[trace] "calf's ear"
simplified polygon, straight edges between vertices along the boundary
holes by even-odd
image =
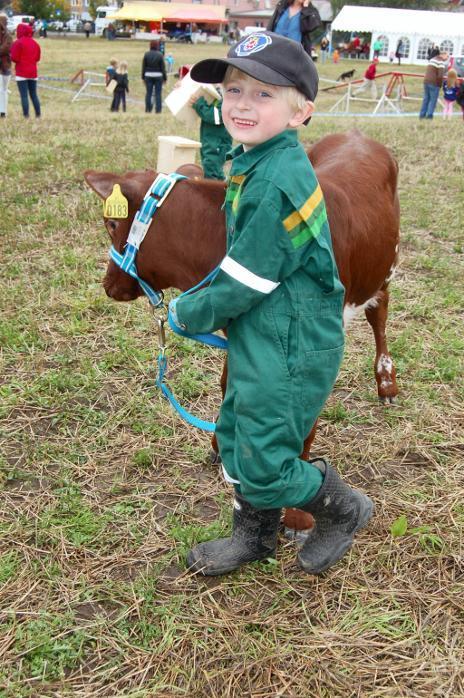
[[[84,178],[87,184],[103,199],[107,199],[112,192],[115,183],[120,183],[120,176],[107,172],[100,172],[93,170],[88,170],[84,172]]]

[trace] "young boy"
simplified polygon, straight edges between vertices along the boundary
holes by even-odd
[[[122,105],[122,111],[126,113],[126,93],[129,93],[128,63],[124,61],[121,61],[116,71],[113,79],[115,79],[117,83],[113,93],[113,98],[110,110],[113,112],[118,112],[120,104]]]
[[[114,79],[118,68],[119,64],[118,60],[115,58],[111,58],[105,72],[105,84],[108,85],[111,80]]]
[[[376,73],[379,60],[378,58],[374,58],[372,62],[368,67],[364,74],[363,83],[356,89],[355,89],[353,94],[356,95],[364,91],[370,86],[371,95],[372,99],[377,99]]]
[[[221,113],[222,111],[222,100],[215,100],[210,105],[204,97],[192,97],[190,103],[193,108],[201,119],[200,133],[201,147],[201,162],[205,178],[210,179],[225,180],[223,169],[227,153],[230,149],[232,145],[232,139],[228,132],[224,126]]]
[[[373,512],[373,502],[365,495],[346,486],[328,462],[320,459],[307,462],[299,458],[304,442],[333,387],[342,357],[344,340],[342,317],[344,290],[338,276],[322,193],[308,158],[297,137],[296,128],[310,120],[318,87],[317,69],[300,44],[267,31],[247,37],[230,50],[226,59],[201,61],[192,68],[192,78],[201,82],[224,83],[223,120],[231,136],[242,145],[232,151],[232,165],[226,197],[227,253],[211,286],[170,303],[171,320],[189,333],[208,332],[226,327],[229,343],[227,387],[216,430],[225,478],[235,486],[232,537],[200,544],[187,554],[190,569],[210,576],[229,572],[248,562],[275,555],[281,507],[295,507],[313,514],[316,524],[297,556],[303,569],[315,575],[329,568],[349,550],[356,532],[367,524]]]

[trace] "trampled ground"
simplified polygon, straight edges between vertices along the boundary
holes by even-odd
[[[25,123],[21,116],[14,83],[9,117],[1,122],[2,164],[1,425],[0,696],[119,696],[310,697],[314,698],[463,696],[464,385],[462,380],[464,347],[463,122],[419,124],[415,119],[367,120],[314,119],[300,137],[308,144],[328,133],[356,126],[389,146],[399,162],[402,215],[401,265],[393,285],[388,335],[402,390],[397,408],[382,408],[377,402],[372,371],[373,340],[363,319],[352,324],[342,371],[322,417],[314,453],[327,455],[350,482],[364,488],[376,501],[377,515],[344,561],[320,578],[307,576],[296,567],[294,546],[282,538],[277,560],[251,566],[228,577],[206,580],[185,574],[184,561],[188,546],[227,531],[232,497],[218,470],[208,463],[209,438],[183,425],[154,389],[155,332],[146,301],[118,305],[107,298],[101,286],[109,242],[102,225],[100,201],[84,185],[82,172],[88,168],[122,171],[156,166],[157,134],[197,135],[168,116],[144,115],[142,105],[130,105],[127,114],[110,115],[104,99],[70,104],[70,94],[41,90],[44,119]],[[221,355],[169,336],[170,382],[183,403],[211,419],[218,407]],[[132,96],[143,99],[139,62],[145,46],[124,42],[45,40],[42,74],[67,77],[80,68],[102,71],[112,54],[129,60]],[[172,48],[178,64],[223,51],[222,47]],[[402,514],[408,520],[405,534],[394,539],[390,527]],[[327,66],[322,73],[334,77],[340,66]]]

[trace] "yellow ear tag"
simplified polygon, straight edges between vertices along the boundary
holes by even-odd
[[[109,218],[118,219],[123,219],[128,217],[128,202],[126,198],[122,193],[119,184],[114,184],[112,192],[110,196],[104,201],[104,216]]]

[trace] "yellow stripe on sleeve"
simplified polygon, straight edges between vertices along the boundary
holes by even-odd
[[[298,211],[295,211],[282,222],[288,233],[294,228],[301,223],[301,220],[308,221],[314,211],[321,202],[323,198],[322,190],[319,185],[318,185],[312,194]]]
[[[232,176],[229,178],[229,182],[232,183],[240,185],[244,180],[246,175],[235,175],[237,176]]]

